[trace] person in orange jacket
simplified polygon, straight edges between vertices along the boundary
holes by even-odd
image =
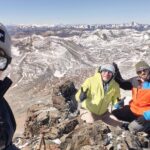
[[[132,99],[129,103],[129,105],[126,105],[119,108],[117,104],[117,109],[116,109],[112,111],[112,114],[120,120],[130,122],[128,127],[130,131],[137,132],[143,131],[148,132],[150,132],[150,66],[144,61],[140,61],[135,65],[137,76],[127,80],[124,80],[121,75],[118,67],[117,64],[114,63],[114,65],[116,72],[115,80],[119,85],[122,89],[127,90],[132,90]]]

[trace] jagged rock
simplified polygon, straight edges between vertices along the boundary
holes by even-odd
[[[61,114],[60,113],[56,108],[52,107],[51,107],[48,105],[39,104],[37,105],[30,106],[32,107],[28,109],[27,118],[25,123],[25,127],[24,136],[27,138],[33,137],[34,136],[40,134],[40,129],[42,128],[47,129],[51,126],[56,124],[59,118],[61,118]],[[39,105],[39,109],[37,109],[38,107]]]
[[[74,150],[79,149],[79,150],[87,148],[88,149],[96,150],[100,149],[109,150],[125,150],[129,149],[136,150],[142,150],[145,148],[149,148],[148,145],[144,145],[145,141],[149,142],[149,140],[147,141],[145,137],[143,137],[143,140],[140,140],[140,137],[129,132],[119,128],[109,127],[107,125],[100,121],[98,121],[93,124],[86,124],[82,125],[77,129],[67,136],[64,142],[62,142],[60,146],[63,150],[67,149],[68,150]]]
[[[40,137],[41,134],[43,134],[43,138],[45,142],[46,150],[50,150],[52,147],[57,150],[61,149],[62,150],[92,150],[125,150],[129,149],[136,150],[145,150],[149,148],[150,148],[150,140],[148,139],[146,134],[139,133],[137,134],[130,133],[130,132],[123,129],[117,128],[112,127],[107,125],[101,121],[97,121],[92,124],[88,124],[81,121],[81,123],[79,120],[80,116],[79,116],[72,119],[66,119],[59,121],[57,121],[50,125],[48,122],[45,122],[45,126],[48,128],[43,128],[43,126],[38,126],[38,132],[36,129],[36,134],[32,130],[28,130],[28,132],[33,136],[31,136],[27,138],[31,141],[28,145],[29,149],[37,150],[37,147],[39,147],[41,138]],[[39,106],[40,110],[39,111],[34,105],[34,111],[30,108],[30,112],[34,112],[33,116],[37,116],[33,119],[40,118],[38,121],[42,121],[46,119],[46,111],[42,114],[38,113],[43,111],[41,111],[41,105]],[[58,118],[55,120],[59,120],[59,115],[61,115],[56,108],[53,107],[43,106],[44,110],[49,110],[48,112],[52,111],[55,114],[56,111],[56,117],[54,114],[53,118]],[[36,125],[35,122],[32,124],[28,124],[28,129],[32,128],[34,130]],[[61,143],[59,146],[59,143],[54,142],[55,139],[60,139]],[[44,144],[42,144],[41,149],[42,150],[44,146]],[[25,143],[25,140],[21,143]],[[41,114],[38,116],[37,114]],[[38,117],[40,116],[44,116],[42,117]],[[30,117],[33,118],[31,115]],[[28,120],[32,121],[31,119]],[[30,114],[29,111],[28,114]],[[53,117],[48,117],[51,118]]]
[[[70,96],[75,94],[77,92],[77,88],[76,90],[74,83],[72,81],[68,80],[66,81],[61,85],[60,84],[59,89],[60,93],[64,96],[62,97],[65,97],[66,101],[70,100],[66,98],[70,98]]]
[[[68,103],[66,99],[61,99],[63,95],[59,95],[60,89],[56,88],[58,89],[53,91],[53,103],[56,99],[59,101],[58,105],[53,104],[51,105],[40,104],[36,104],[32,106],[28,109],[26,122],[25,125],[24,138],[20,139],[22,144],[20,145],[27,145],[25,149],[34,150],[52,150],[50,149],[63,150],[143,150],[150,149],[150,142],[149,137],[145,134],[141,133],[135,134],[131,133],[127,130],[119,128],[112,127],[107,125],[101,121],[97,121],[92,124],[85,123],[80,119],[80,115],[71,113],[68,108]],[[60,107],[53,107],[58,106]]]
[[[60,97],[59,90],[58,93],[53,93],[52,97],[53,107],[54,107],[60,110],[66,109],[67,107],[65,100],[65,97],[64,99],[61,95]]]
[[[61,149],[66,149],[70,150],[75,149],[79,149],[84,146],[89,145],[98,145],[95,143],[99,143],[102,142],[102,138],[103,138],[101,134],[100,134],[102,127],[97,124],[85,124],[80,126],[70,134],[68,136],[65,141],[61,145]]]
[[[68,80],[66,81],[65,81],[59,85],[58,85],[53,89],[53,93],[52,98],[53,106],[57,108],[61,111],[64,109],[68,109],[69,111],[73,113],[75,110],[76,108],[77,110],[77,103],[75,99],[75,95],[77,91],[73,82],[69,80]]]
[[[61,138],[64,134],[67,134],[73,131],[76,126],[77,126],[78,122],[77,120],[68,120],[66,121],[65,121],[61,123],[60,123],[56,126],[51,127],[47,133],[46,132],[45,138],[47,139],[51,139],[52,140],[57,138]]]

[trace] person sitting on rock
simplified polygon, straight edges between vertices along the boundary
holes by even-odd
[[[115,81],[118,82],[118,83],[122,89],[127,90],[132,90],[132,99],[129,103],[129,105],[126,105],[116,109],[112,111],[112,114],[120,120],[130,122],[128,127],[130,131],[137,132],[143,131],[148,132],[150,132],[150,67],[144,60],[140,61],[135,65],[137,76],[127,80],[124,80],[121,75],[118,67],[116,63],[114,63],[114,65],[116,72]]]
[[[120,90],[119,86],[114,80],[115,69],[113,65],[111,64],[104,64],[106,65],[102,65],[99,69],[94,75],[95,76],[90,77],[87,79],[85,81],[82,85],[80,89],[78,91],[76,95],[76,100],[80,103],[81,103],[80,113],[81,115],[81,119],[87,122],[88,123],[92,123],[97,120],[101,120],[110,125],[114,126],[118,126],[119,124],[118,125],[119,122],[114,120],[110,118],[110,114],[108,110],[109,105],[112,103],[112,105],[116,103],[117,102],[117,98],[120,97]]]
[[[12,111],[9,105],[3,96],[8,89],[12,83],[12,81],[7,77],[5,77],[4,80],[0,80],[0,149],[3,150],[18,150],[18,148],[14,145],[12,144],[12,140],[14,133],[16,129],[16,122]],[[0,76],[2,76],[3,71],[6,70],[7,66],[11,63],[11,40],[9,35],[5,27],[5,26],[0,23]]]

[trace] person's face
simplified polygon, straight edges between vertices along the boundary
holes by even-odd
[[[138,76],[145,81],[149,79],[150,79],[149,71],[150,71],[149,69],[144,69],[142,70],[137,72]]]
[[[0,71],[4,71],[10,63],[11,61],[11,57],[7,56],[5,52],[3,52],[5,51],[0,48]]]
[[[103,81],[107,82],[108,81],[112,78],[113,75],[111,71],[105,70],[104,69],[101,73],[101,74]]]

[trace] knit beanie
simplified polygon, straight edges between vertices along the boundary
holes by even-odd
[[[111,64],[104,64],[106,65],[102,65],[100,69],[101,73],[103,70],[107,70],[111,72],[112,72],[113,76],[115,73],[115,69],[113,65]]]
[[[4,51],[7,55],[7,56],[11,57],[11,40],[10,35],[9,35],[7,30],[4,25],[0,23],[0,47],[3,51],[4,49]]]
[[[149,69],[150,67],[145,61],[139,61],[135,66],[136,72],[141,71],[145,69]]]

